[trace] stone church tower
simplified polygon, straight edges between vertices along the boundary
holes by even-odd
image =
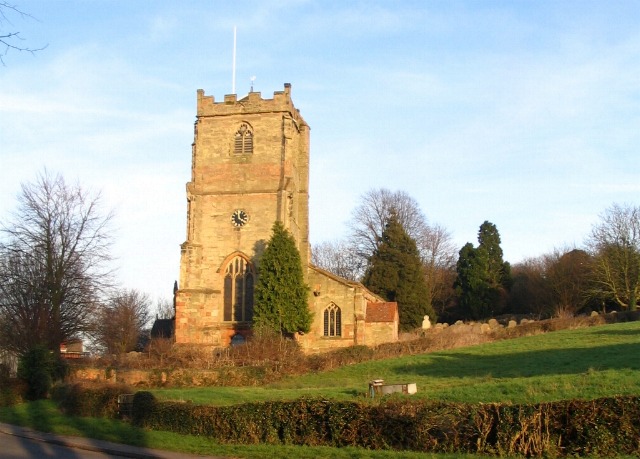
[[[275,92],[272,99],[262,99],[260,92],[251,92],[239,101],[236,95],[227,95],[221,103],[197,90],[197,118],[194,129],[191,181],[187,185],[187,239],[181,246],[181,264],[179,289],[176,294],[175,342],[215,346],[225,346],[244,339],[250,332],[253,313],[253,292],[259,271],[259,262],[275,221],[281,221],[294,238],[300,253],[306,282],[312,287],[309,301],[314,317],[311,333],[299,338],[303,347],[310,351],[349,345],[397,340],[397,306],[393,303],[385,303],[359,284],[342,279],[309,265],[309,127],[292,103],[289,84],[285,84],[284,91]],[[370,310],[371,325],[367,326],[367,305]]]

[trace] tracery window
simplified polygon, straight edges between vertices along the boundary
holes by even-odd
[[[254,286],[255,274],[252,265],[248,261],[241,257],[235,257],[227,266],[224,279],[224,308],[223,317],[224,321],[243,322],[247,322],[252,321],[253,317]]]
[[[336,305],[332,303],[329,307],[324,310],[324,336],[333,337],[337,337],[341,336],[341,312],[340,308]]]
[[[250,127],[246,123],[241,125],[237,132],[235,133],[234,142],[234,154],[253,154],[253,133]]]

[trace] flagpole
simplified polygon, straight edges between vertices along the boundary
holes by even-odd
[[[236,26],[234,26],[233,31],[233,51],[232,72],[232,94],[236,94],[235,84],[236,78]]]

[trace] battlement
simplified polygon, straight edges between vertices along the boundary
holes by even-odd
[[[286,112],[291,116],[299,123],[304,123],[298,109],[295,108],[291,99],[291,84],[285,82],[283,91],[275,91],[272,99],[263,99],[260,92],[251,92],[246,96],[238,100],[236,94],[231,94],[225,95],[223,101],[216,102],[214,96],[207,96],[202,89],[197,89],[197,116],[220,116],[242,114],[246,113],[281,112]]]

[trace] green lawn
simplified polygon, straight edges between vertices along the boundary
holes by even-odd
[[[294,377],[264,387],[161,389],[153,391],[161,398],[189,400],[205,404],[230,404],[252,401],[295,398],[306,395],[345,399],[364,398],[369,379],[382,378],[389,383],[416,382],[419,387],[417,397],[464,402],[534,402],[576,398],[592,398],[627,394],[640,395],[640,321],[556,332],[472,347],[348,366],[333,371]],[[62,416],[50,401],[42,401],[0,409],[0,422],[26,425],[40,430],[69,435],[76,435],[162,449],[213,455],[258,458],[308,458],[323,457],[346,458],[432,458],[477,457],[454,455],[435,455],[401,452],[377,452],[351,448],[335,449],[261,445],[257,446],[219,445],[204,438],[183,436],[167,432],[145,431],[118,421]]]
[[[561,331],[465,348],[347,366],[333,371],[292,377],[273,384],[260,387],[218,387],[153,390],[160,399],[190,400],[196,403],[220,405],[256,401],[314,396],[342,399],[364,398],[369,380],[381,378],[388,383],[417,383],[418,393],[413,397],[462,402],[503,402],[524,403],[579,398],[589,399],[608,396],[640,394],[640,322],[631,322]]]

